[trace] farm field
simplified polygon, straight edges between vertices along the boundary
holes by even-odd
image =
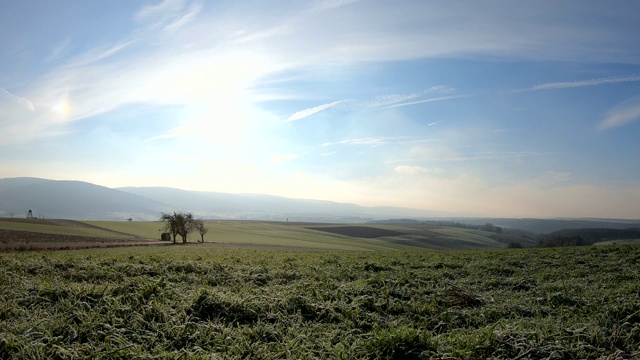
[[[291,247],[308,249],[359,250],[383,250],[406,249],[405,246],[386,243],[375,239],[359,239],[305,229],[305,224],[282,222],[243,221],[228,221],[208,220],[204,222],[209,232],[205,235],[205,241],[220,244],[257,245]],[[134,234],[155,238],[159,238],[159,231],[164,225],[159,222],[103,222],[97,221],[90,224],[113,230],[127,232]],[[200,238],[198,234],[191,233],[188,240],[194,242]]]
[[[135,237],[127,233],[119,233],[111,229],[92,225],[88,222],[84,222],[71,220],[50,219],[0,219],[0,229],[7,230],[28,231],[40,233],[68,235],[92,237],[117,237],[121,238],[126,237]]]
[[[640,245],[616,245],[578,248],[441,251],[414,249],[410,251],[339,251],[243,246],[227,243],[212,245],[142,247],[0,254],[0,358],[59,358],[274,359],[542,359],[627,359],[640,357]]]
[[[355,251],[408,250],[419,248],[436,249],[486,249],[507,247],[509,242],[518,242],[527,246],[535,245],[534,239],[511,237],[506,241],[505,236],[497,237],[496,234],[478,230],[422,225],[344,224],[320,224],[285,222],[207,220],[204,225],[209,229],[204,240],[209,243],[224,244],[275,246],[294,248]],[[58,249],[119,246],[145,244],[168,244],[158,240],[165,225],[159,221],[139,222],[113,221],[85,221],[30,219],[1,219],[0,224],[0,251]],[[199,238],[198,234],[190,233],[189,242],[195,243]]]
[[[80,221],[64,220],[22,219],[1,219],[0,224],[0,252],[69,249],[142,245],[157,245],[158,241],[91,225]]]
[[[437,249],[476,249],[503,248],[509,245],[493,238],[495,234],[477,230],[423,225],[342,224],[319,224],[287,222],[233,221],[206,220],[205,224],[209,231],[205,237],[206,241],[220,243],[271,245],[321,249],[350,250],[407,250],[415,247]],[[91,225],[111,230],[143,237],[157,239],[163,224],[159,222],[120,222],[88,221]],[[534,240],[518,238],[526,247],[536,245]],[[193,242],[198,238],[198,234],[191,234],[190,238]]]
[[[311,249],[358,251],[403,250],[419,248],[448,250],[505,248],[513,242],[526,247],[536,245],[535,240],[517,236],[492,233],[480,230],[416,224],[407,225],[371,224],[328,224],[283,222],[216,220],[204,220],[209,233],[205,234],[205,242],[223,244],[276,246]],[[81,221],[46,219],[6,219],[0,219],[0,251],[83,248],[133,245],[168,244],[158,241],[165,225],[159,221]],[[197,242],[199,235],[192,232],[189,236],[189,242]]]

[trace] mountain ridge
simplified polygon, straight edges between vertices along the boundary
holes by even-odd
[[[126,187],[112,188],[76,180],[55,180],[26,177],[0,179],[0,216],[22,216],[32,209],[34,216],[53,218],[65,218],[81,220],[120,220],[130,218],[137,220],[157,220],[161,212],[180,210],[193,212],[197,216],[208,218],[305,221],[336,222],[364,221],[401,214],[405,216],[440,216],[445,213],[432,211],[397,207],[366,207],[354,204],[312,199],[297,199],[265,194],[244,194],[198,191],[185,190],[167,187]]]
[[[462,217],[443,212],[387,206],[367,207],[355,204],[313,199],[298,199],[265,194],[244,194],[185,190],[167,187],[125,187],[111,188],[77,180],[56,180],[28,177],[0,179],[0,217],[23,217],[31,209],[35,217],[58,218],[81,220],[158,220],[161,212],[170,212],[176,210],[191,212],[198,217],[213,219],[319,222],[324,223],[362,223],[370,221],[393,219],[410,219],[414,221],[429,221],[438,220],[475,225],[490,223],[500,227],[523,230],[538,234],[573,228],[610,228],[621,229],[640,226],[640,220],[618,219],[566,219]]]

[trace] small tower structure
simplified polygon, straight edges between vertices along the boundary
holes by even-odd
[[[26,218],[29,219],[33,219],[33,215],[32,210],[28,210],[28,212]]]

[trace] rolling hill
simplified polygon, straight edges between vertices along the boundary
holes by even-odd
[[[298,223],[294,222],[206,220],[205,224],[208,230],[205,239],[208,245],[273,247],[303,249],[353,251],[409,251],[417,249],[459,250],[464,249],[485,249],[506,248],[508,244],[495,238],[493,233],[470,229],[459,229],[447,227],[424,225],[398,225]],[[167,245],[171,243],[157,240],[164,224],[156,221],[141,222],[115,221],[86,221],[39,219],[0,219],[0,252],[28,248],[36,250],[44,249],[71,248],[78,245],[82,247],[101,247],[110,245],[143,244]],[[190,234],[189,239],[192,244],[197,244],[198,234]],[[526,243],[527,239],[519,239],[527,246],[535,245]]]
[[[296,199],[260,194],[241,194],[193,191],[189,191],[172,188],[142,187],[126,187],[114,189],[79,181],[52,180],[33,178],[0,179],[0,216],[9,217],[24,217],[29,209],[38,217],[86,220],[121,220],[129,218],[136,220],[155,220],[159,218],[160,213],[175,210],[189,211],[200,217],[222,219],[281,220],[325,222],[359,222],[397,216],[408,216],[419,217],[444,215],[441,213],[416,209],[385,207],[365,207],[353,204],[319,200],[303,199]]]
[[[148,218],[153,214],[156,218],[159,210],[169,208],[160,202],[122,191],[79,181],[59,181],[31,178],[0,179],[0,214],[7,216],[23,217],[31,209],[34,216],[39,217],[66,219],[123,219],[131,217],[142,218]]]
[[[488,223],[504,228],[511,235],[520,235],[513,229],[520,229],[535,234],[547,233],[564,229],[599,228],[625,229],[640,226],[640,220],[592,219],[539,219],[454,217],[450,214],[434,211],[394,207],[366,207],[353,204],[311,199],[297,199],[261,194],[242,194],[194,191],[157,187],[133,187],[111,188],[80,181],[62,181],[24,177],[0,179],[0,217],[10,217],[23,218],[30,209],[36,217],[73,219],[80,220],[122,220],[130,218],[134,220],[157,220],[161,212],[177,210],[188,211],[199,217],[207,219],[223,219],[341,223],[362,223],[387,219],[408,219],[390,221],[395,223],[411,222],[419,224],[431,221],[477,225]],[[510,241],[503,234],[501,242]]]

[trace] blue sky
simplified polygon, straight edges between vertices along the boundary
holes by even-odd
[[[453,215],[523,217],[597,217],[640,218],[640,3],[629,1],[293,1],[129,1],[125,2],[0,0],[0,178],[26,176],[87,181],[106,186],[168,186],[191,190],[268,194],[356,203],[367,206],[384,205],[430,209]]]

